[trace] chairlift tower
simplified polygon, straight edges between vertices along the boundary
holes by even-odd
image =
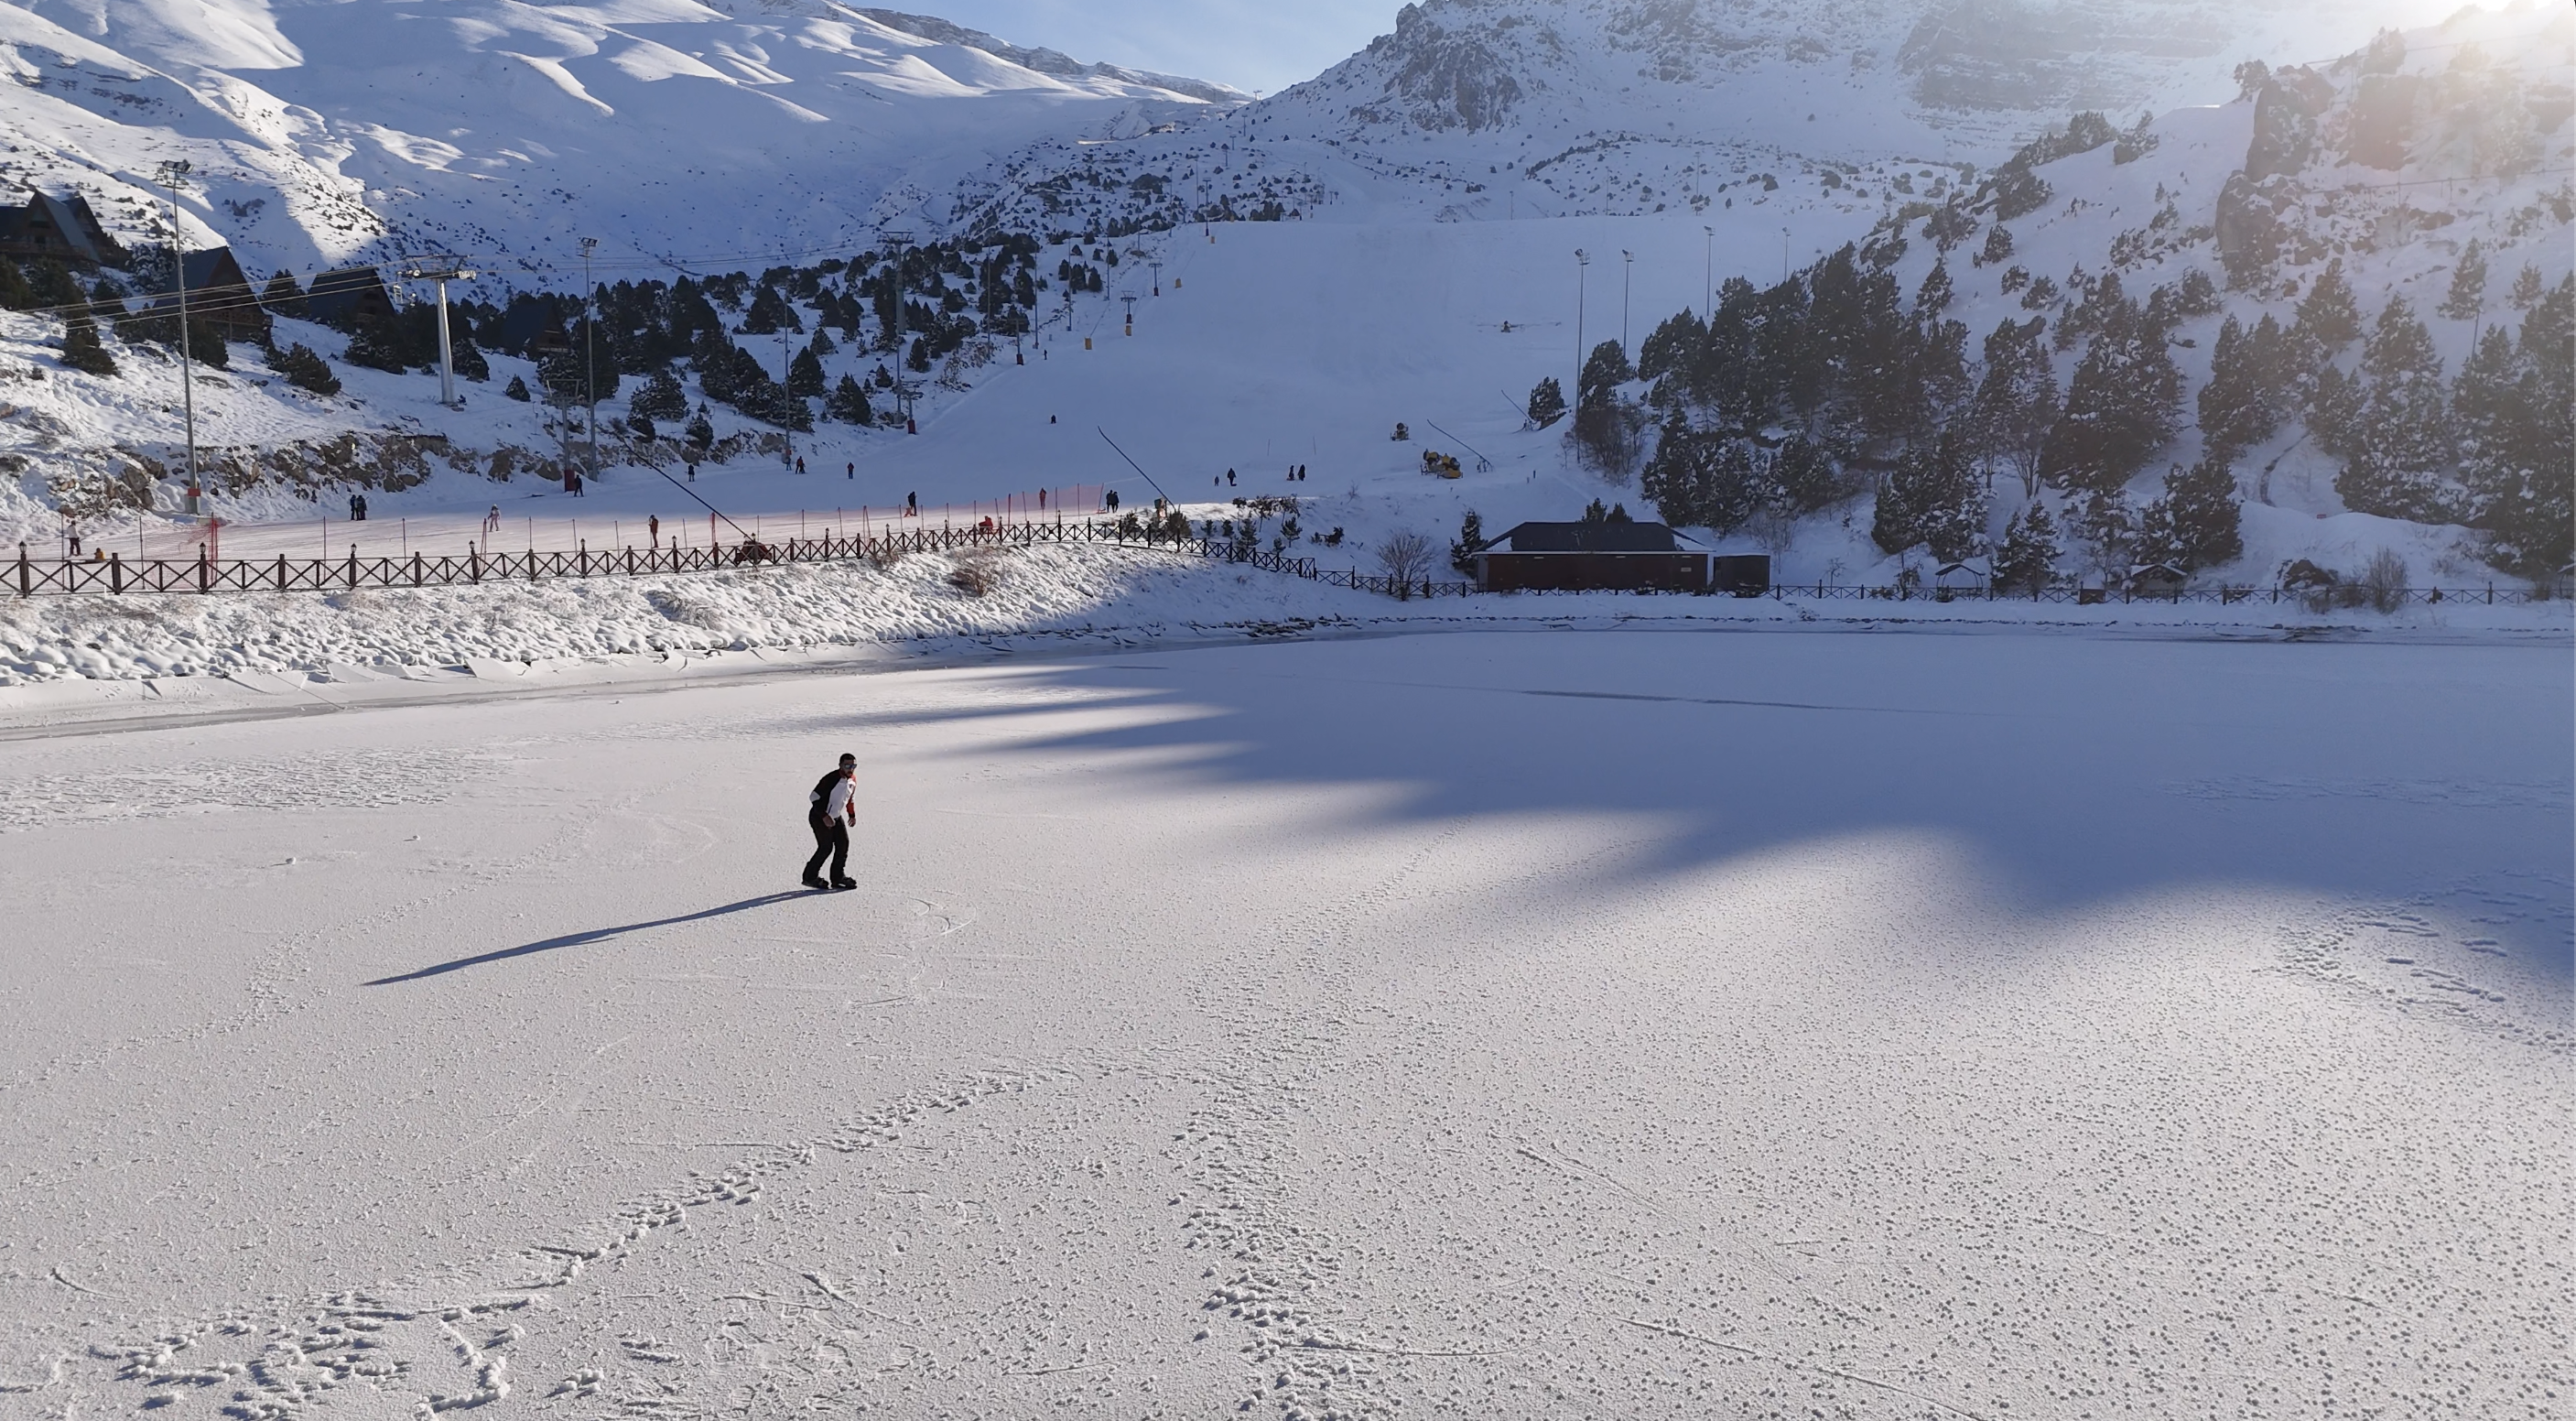
[[[1159,274],[1164,264],[1160,259],[1149,261],[1148,265],[1153,272],[1153,294],[1158,297],[1160,293]]]
[[[1125,304],[1126,309],[1124,334],[1133,337],[1133,305],[1139,298],[1132,294],[1122,294],[1119,299]]]
[[[480,274],[449,259],[414,262],[400,273],[406,279],[436,283],[442,407],[457,409],[463,407],[454,388],[448,282],[472,279]]]
[[[903,296],[903,261],[905,248],[913,242],[913,234],[907,229],[893,229],[880,232],[880,239],[889,249],[892,276],[894,321],[891,334],[894,357],[894,389],[897,415],[905,421],[907,430],[912,427],[914,389],[909,380],[904,338],[905,308]]]

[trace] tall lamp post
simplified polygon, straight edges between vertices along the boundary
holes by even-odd
[[[598,478],[598,453],[596,419],[596,386],[594,366],[595,332],[597,311],[594,299],[596,289],[592,277],[592,257],[599,240],[594,237],[582,237],[580,241],[585,271],[584,318],[584,361],[588,462],[587,477],[595,483]]]
[[[1624,359],[1629,349],[1629,312],[1630,308],[1629,297],[1633,267],[1633,252],[1623,249],[1621,253],[1623,261],[1622,314],[1622,329],[1621,346]]]
[[[192,171],[192,164],[184,159],[160,163],[156,178],[170,193],[171,225],[171,249],[176,288],[182,374],[188,496],[193,505],[200,489],[194,426],[192,356],[189,339],[185,257],[180,224],[178,193]]]
[[[1704,226],[1704,321],[1713,325],[1713,226]]]
[[[1581,399],[1581,377],[1586,354],[1583,337],[1586,280],[1588,272],[1589,255],[1582,249],[1576,249],[1574,254],[1578,265],[1578,305],[1576,329],[1577,334],[1574,388],[1578,406]]]
[[[462,408],[454,388],[448,282],[471,279],[479,274],[449,259],[431,262],[415,263],[401,273],[407,279],[433,282],[436,286],[442,391],[442,406],[451,409]]]

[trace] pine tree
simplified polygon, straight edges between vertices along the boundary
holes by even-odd
[[[2060,554],[2056,526],[2044,503],[2034,499],[2026,508],[2012,516],[1993,566],[1994,580],[1999,587],[2034,590],[2046,587],[2054,576],[2055,564]]]
[[[271,314],[294,319],[308,319],[310,314],[307,293],[297,282],[290,270],[281,268],[274,274],[261,295],[260,302]]]
[[[38,304],[32,287],[17,262],[0,255],[0,307],[12,310],[28,310]],[[2538,279],[2536,271],[2531,274],[2536,289]]]
[[[1974,555],[1982,542],[1987,504],[1981,481],[1975,478],[1964,448],[1956,438],[1944,435],[1936,444],[1918,444],[1901,454],[1893,471],[1882,481],[1873,519],[1871,538],[1886,553],[1897,554],[1919,544],[1928,544],[1932,556],[1946,562]]]
[[[114,377],[118,368],[113,358],[102,344],[95,322],[85,313],[77,313],[67,318],[60,362],[68,368],[103,377]]]
[[[2356,511],[2431,523],[2455,522],[2466,516],[2465,500],[2450,474],[2457,449],[2441,362],[2424,327],[2400,297],[2392,297],[2375,325],[2360,367],[2361,396],[2353,429],[2350,461],[2335,481],[2338,494]]]
[[[1921,320],[1937,314],[1949,305],[1954,295],[1954,285],[1944,262],[1936,257],[1936,262],[1920,286],[1915,299],[1914,310],[1917,319]]]
[[[2328,364],[2318,372],[2306,407],[2305,424],[2320,449],[2339,458],[2352,458],[2359,449],[2360,421],[2366,390],[2361,380],[2345,376],[2338,367]]]
[[[52,310],[59,314],[87,306],[88,300],[67,268],[58,259],[47,257],[39,260],[28,275],[37,308]]]
[[[2523,423],[2513,337],[2502,325],[2485,327],[2453,384],[2452,407],[2464,480],[2480,513],[2513,499],[2523,476],[2516,457]]]
[[[2230,562],[2242,555],[2241,508],[2234,471],[2225,458],[2207,455],[2188,469],[2173,465],[2165,478],[2163,495],[2148,507],[2142,518],[2141,549],[2149,559],[2168,562],[2189,572]]]
[[[2022,482],[2026,497],[2035,496],[2045,439],[2060,415],[2059,392],[2051,358],[2042,339],[2046,321],[2036,316],[2026,323],[2002,321],[1984,343],[1985,372],[1968,412],[1966,431],[1972,451],[1979,457],[2002,460]]]
[[[1474,556],[1484,547],[1482,517],[1476,510],[1468,509],[1463,514],[1459,538],[1450,545],[1450,564],[1457,571],[1472,575],[1475,570]]]
[[[819,323],[807,347],[810,352],[818,357],[832,355],[837,349],[837,345],[832,340],[827,330]]]
[[[2489,555],[2500,564],[2536,576],[2550,575],[2567,564],[2576,527],[2576,416],[2567,393],[2576,382],[2576,277],[2563,280],[2533,304],[2512,354],[2509,389],[2495,389],[2494,342],[2499,333],[2491,329],[2463,370],[2456,404],[2463,431],[2464,473],[2481,506],[2477,523],[2493,537]]]
[[[380,319],[362,322],[350,340],[342,358],[349,364],[393,373],[402,373],[407,367],[399,342],[388,324]]]
[[[488,381],[491,371],[485,355],[469,334],[460,330],[452,334],[450,360],[455,374],[476,383]]]
[[[1667,421],[1664,433],[1641,476],[1641,491],[1668,524],[1679,526],[1706,526],[1722,535],[1739,528],[1774,500],[1768,462],[1758,460],[1746,442],[1727,432],[1692,430],[1677,409]]]
[[[676,375],[668,367],[652,371],[630,399],[630,411],[637,416],[664,422],[675,422],[684,418],[689,411],[685,392]]]
[[[2003,224],[1999,223],[1988,231],[1987,237],[1980,250],[1973,260],[1973,265],[1980,267],[2009,260],[2014,251],[2014,241],[2010,232]]]
[[[825,413],[828,418],[844,423],[861,426],[873,424],[875,417],[864,386],[853,376],[844,373],[835,385],[825,404]]]
[[[2343,273],[2340,257],[2331,260],[2299,304],[2294,331],[2325,356],[2332,357],[2361,334],[2361,318],[2355,296]]]
[[[2280,422],[2275,395],[2261,361],[2256,340],[2232,314],[2223,323],[2213,348],[2211,375],[2197,396],[2197,418],[2206,448],[2218,456],[2230,456],[2270,438]]]
[[[503,392],[506,398],[521,402],[529,402],[533,397],[524,377],[515,373]]]
[[[715,433],[707,411],[702,405],[691,418],[684,431],[684,436],[689,444],[701,450],[708,448],[714,443]]]
[[[746,334],[774,334],[783,329],[798,332],[803,330],[801,318],[792,305],[771,285],[763,283],[755,295],[745,316],[742,329]]]
[[[788,394],[800,398],[822,397],[826,390],[826,379],[820,360],[810,348],[798,353],[791,362],[786,383]]]
[[[2070,382],[2064,412],[2047,438],[2040,473],[2048,481],[2106,491],[2122,486],[2173,436],[2180,409],[2181,376],[2168,351],[2166,333],[2124,297],[2104,308],[2098,329]]]
[[[2544,281],[2536,266],[2525,264],[2518,273],[2510,289],[2509,298],[2510,303],[2516,310],[2529,310],[2542,299],[2544,292]]]
[[[2439,310],[2444,317],[2456,320],[2473,320],[2481,313],[2488,265],[2478,239],[2472,237],[2462,250],[2454,269],[2446,298]]]
[[[1537,428],[1546,429],[1566,414],[1566,403],[1559,383],[1553,375],[1541,379],[1531,390],[1526,409],[1527,417]]]

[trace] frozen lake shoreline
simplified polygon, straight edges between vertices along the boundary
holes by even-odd
[[[2031,635],[1710,637],[1460,630],[820,675],[720,677],[628,699],[615,686],[0,745],[0,900],[10,904],[0,1376],[10,1410],[393,1416],[483,1395],[497,1415],[760,1404],[894,1415],[1252,1414],[2029,1415],[2126,1405],[2147,1416],[2382,1407],[2405,1415],[2549,1416],[2567,1318],[2571,703],[2564,647]],[[862,757],[859,892],[795,892],[803,790],[842,748]]]

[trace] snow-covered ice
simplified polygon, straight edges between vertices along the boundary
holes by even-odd
[[[898,1416],[2563,1416],[2568,1394],[2571,682],[2564,645],[2290,644],[2025,633],[1866,635],[1777,626],[1648,631],[1467,630],[564,694],[0,743],[1,1010],[0,1415],[343,1416],[817,1413]],[[803,792],[845,747],[863,762],[857,893],[796,893]]]

